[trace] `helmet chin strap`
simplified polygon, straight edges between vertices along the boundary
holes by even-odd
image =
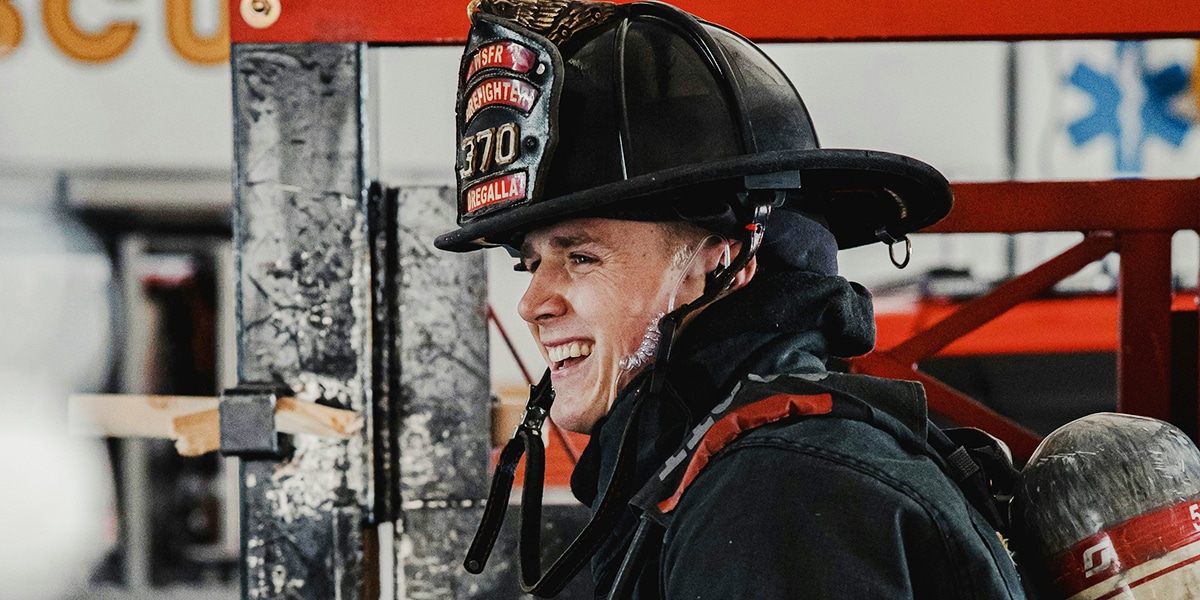
[[[721,265],[705,275],[705,286],[701,296],[664,316],[659,322],[660,344],[656,353],[651,374],[650,392],[655,393],[661,391],[665,378],[665,367],[669,361],[671,349],[680,324],[688,315],[713,302],[731,286],[734,279],[749,263],[761,246],[772,207],[782,203],[784,192],[776,190],[774,202],[755,204],[753,218],[745,227],[747,232],[738,253],[729,265]]]
[[[736,275],[744,269],[760,247],[772,207],[782,205],[784,191],[775,191],[773,201],[753,203],[753,216],[747,225],[741,248],[731,264],[719,266],[707,275],[702,296],[664,316],[659,323],[660,343],[650,370],[630,383],[635,386],[632,413],[622,433],[613,474],[591,519],[566,550],[544,573],[541,569],[540,546],[542,496],[544,484],[544,448],[540,432],[554,399],[549,369],[531,390],[524,417],[513,436],[501,452],[481,522],[464,561],[466,571],[477,574],[483,571],[501,529],[519,460],[526,456],[519,543],[521,588],[528,593],[545,599],[557,595],[588,561],[613,530],[638,484],[634,477],[637,451],[636,424],[646,397],[661,391],[672,344],[682,322],[686,316],[718,299],[731,285]]]
[[[544,573],[541,569],[540,546],[542,497],[544,482],[544,450],[540,430],[554,398],[548,369],[540,383],[531,387],[531,395],[522,423],[501,452],[482,519],[464,562],[467,571],[478,574],[483,570],[502,526],[517,467],[522,456],[526,455],[519,535],[520,579],[522,590],[543,599],[557,595],[588,561],[613,530],[636,489],[633,475],[636,465],[636,425],[648,386],[644,377],[635,378],[634,407],[621,437],[615,468],[602,499],[593,511],[593,517],[567,548]]]

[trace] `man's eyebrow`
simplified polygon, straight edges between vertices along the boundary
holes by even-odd
[[[595,241],[593,237],[587,232],[580,232],[575,234],[563,235],[558,235],[550,237],[547,242],[550,247],[556,249],[567,249],[575,247]],[[527,241],[522,244],[520,249],[520,253],[522,257],[530,256],[533,252],[531,244]]]
[[[595,241],[587,232],[581,232],[576,234],[555,236],[549,240],[551,246],[555,248],[562,249],[571,248]]]

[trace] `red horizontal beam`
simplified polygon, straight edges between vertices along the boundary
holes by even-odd
[[[1090,263],[1103,257],[1116,248],[1116,242],[1111,234],[1091,234],[1079,244],[1032,270],[1004,283],[989,293],[962,306],[951,315],[888,351],[896,359],[909,364],[914,364],[937,353],[951,343],[999,316],[1015,306],[1044,292],[1063,279],[1077,272]]]
[[[983,356],[1005,354],[1032,354],[1098,352],[1115,352],[1117,345],[1117,309],[1115,296],[1087,296],[1075,298],[1061,298],[1034,300],[1020,304],[938,351],[935,356]],[[923,329],[954,314],[961,304],[924,300],[908,312],[876,313],[876,349],[887,350],[905,341]]]
[[[923,0],[919,3],[890,0],[805,0],[797,2],[746,0],[676,0],[674,4],[701,17],[729,27],[757,41],[806,42],[1063,39],[1072,38],[1113,39],[1183,37],[1200,37],[1200,3],[1189,0],[1010,0],[999,2],[979,2],[971,0]],[[242,0],[230,0],[231,39],[235,43],[316,42],[368,42],[382,44],[458,44],[464,42],[468,27],[464,0],[412,2],[377,0],[255,0],[278,7],[278,20],[262,30],[250,26],[241,14]]]
[[[1030,300],[1015,307],[951,343],[936,353],[937,357],[1098,352],[1116,352],[1118,345],[1118,308],[1116,295],[1098,295],[1086,294]],[[962,303],[939,299],[925,299],[917,302],[906,311],[876,313],[876,349],[883,351],[893,348],[923,330],[953,314]],[[1197,292],[1175,294],[1171,306],[1172,311],[1196,311]]]
[[[1100,181],[966,183],[954,183],[955,206],[942,222],[922,231],[940,233],[987,232],[1012,233],[1043,231],[1174,231],[1184,229],[1200,229],[1200,179],[1175,180],[1122,180]]]

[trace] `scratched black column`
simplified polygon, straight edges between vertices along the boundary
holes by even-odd
[[[408,188],[400,191],[395,211],[398,223],[394,246],[398,265],[394,273],[395,343],[392,368],[398,375],[393,386],[400,508],[396,525],[397,598],[408,600],[512,600],[533,598],[520,592],[517,560],[517,509],[512,509],[487,567],[481,575],[469,575],[461,565],[481,516],[490,481],[488,420],[490,397],[486,311],[486,271],[483,252],[456,254],[435,250],[431,240],[454,226],[455,208],[454,190],[447,188]],[[586,523],[589,512],[581,504],[546,505],[543,562],[547,565],[558,556]],[[592,598],[590,576],[585,572],[569,585],[558,598],[565,600]]]
[[[236,45],[232,52],[235,137],[235,242],[238,258],[239,379],[244,383],[279,382],[291,388],[298,399],[356,410],[370,417],[370,303],[370,272],[363,167],[362,70],[364,47],[356,44]],[[304,435],[294,436],[295,456],[285,461],[244,461],[242,475],[242,596],[247,599],[281,598],[322,600],[359,598],[364,508],[372,505],[370,422],[359,437],[344,442]]]
[[[483,253],[456,254],[435,250],[431,240],[454,226],[455,208],[453,190],[446,188],[413,188],[400,190],[397,209],[396,338],[398,385],[397,443],[400,514],[397,525],[397,582],[401,599],[426,600],[479,597],[480,580],[467,574],[460,564],[479,518],[489,482],[488,461],[489,450],[488,417],[490,403],[486,309],[486,271]]]

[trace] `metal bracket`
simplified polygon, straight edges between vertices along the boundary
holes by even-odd
[[[282,390],[276,386],[250,384],[226,390],[222,393],[218,407],[220,431],[220,451],[222,455],[254,459],[283,459],[290,456],[293,448],[291,435],[277,432],[275,422],[276,405],[280,397],[290,395],[290,391]]]

